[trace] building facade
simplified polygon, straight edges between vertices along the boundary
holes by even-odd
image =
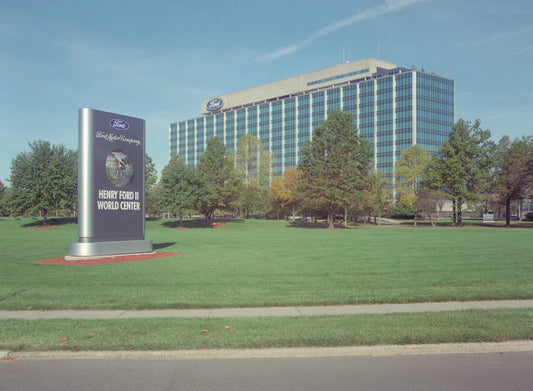
[[[358,61],[340,64],[318,71],[202,101],[201,117],[169,124],[169,153],[171,157],[177,154],[190,166],[197,165],[209,139],[215,136],[225,143],[228,152],[237,149],[239,138],[248,133],[256,136],[275,157],[273,175],[281,175],[283,171],[298,165],[302,149],[313,136],[313,131],[327,116],[334,107],[354,115],[353,125],[372,145],[374,154],[373,165],[393,181],[394,167],[404,149],[416,144],[433,154],[447,138],[454,124],[454,81],[434,74],[412,69],[401,68],[392,63],[374,59],[365,59]]]

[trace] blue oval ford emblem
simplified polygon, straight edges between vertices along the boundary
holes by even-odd
[[[110,126],[116,129],[121,130],[126,130],[129,128],[129,124],[124,120],[120,119],[114,119],[110,121]]]
[[[206,107],[208,111],[215,111],[219,109],[224,105],[224,101],[220,98],[214,98],[210,100],[207,103]]]

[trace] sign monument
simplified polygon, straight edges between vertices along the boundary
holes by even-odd
[[[144,190],[145,182],[145,120],[117,114],[84,108],[79,110],[78,222],[79,242],[70,244],[70,257],[96,257],[100,256],[152,252],[153,245],[151,240],[145,240]]]

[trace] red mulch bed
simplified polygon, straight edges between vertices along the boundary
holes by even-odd
[[[175,227],[172,229],[188,229],[188,227]]]
[[[216,228],[221,228],[225,226],[223,224],[219,224],[213,223],[208,225],[211,227]]]
[[[73,261],[66,260],[65,257],[48,259],[36,261],[36,263],[47,264],[72,265],[86,266],[108,264],[110,263],[127,262],[148,260],[150,259],[183,255],[178,253],[171,253],[157,252],[159,253],[145,254],[135,254],[121,255],[97,258],[87,259],[71,260]]]
[[[48,225],[44,226],[39,226],[35,228],[37,229],[44,229],[53,228],[53,226],[51,225]]]
[[[343,230],[340,228],[323,228],[326,230]]]

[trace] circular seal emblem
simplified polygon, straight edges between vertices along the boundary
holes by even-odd
[[[127,153],[117,148],[107,155],[105,166],[106,174],[108,179],[114,186],[119,187],[123,187],[129,183],[130,183],[133,177],[133,165],[131,160]]]

